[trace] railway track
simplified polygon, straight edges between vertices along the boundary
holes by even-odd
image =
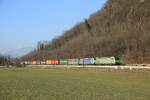
[[[60,68],[58,67],[63,68],[63,67],[66,68],[64,67],[69,68],[84,68],[82,67],[89,68],[106,68],[121,69],[131,69],[129,70],[136,69],[150,69],[150,64],[144,65],[146,64],[142,65],[144,64],[133,64],[131,65],[117,65],[113,66],[105,65],[104,66],[100,65],[26,65],[26,67],[44,67],[42,68],[47,67],[56,67]]]

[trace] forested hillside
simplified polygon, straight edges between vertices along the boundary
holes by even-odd
[[[54,39],[43,49],[38,51],[38,53],[40,57],[39,58],[47,59],[66,58],[92,57],[113,56],[118,56],[122,58],[125,63],[150,63],[150,0],[108,0],[104,7],[97,12],[93,14],[86,20],[77,24],[71,29],[67,31],[61,36]],[[33,51],[31,53],[23,57],[22,59],[32,59],[32,60],[37,58],[37,52]]]

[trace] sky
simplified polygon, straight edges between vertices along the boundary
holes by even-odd
[[[87,18],[93,13],[100,9],[106,2],[106,0],[0,0],[0,53],[1,53],[19,48],[32,47],[36,47],[37,42],[43,40],[51,40],[55,37],[59,36],[65,31],[69,29],[79,22],[85,20],[83,19]]]

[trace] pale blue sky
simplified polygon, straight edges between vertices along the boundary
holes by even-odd
[[[0,0],[0,53],[3,52],[8,51],[19,48],[26,47],[35,47],[37,42],[37,41],[44,40],[50,40],[55,37],[60,35],[66,30],[72,27],[78,22],[82,21],[90,15],[100,9],[106,1],[107,0]]]

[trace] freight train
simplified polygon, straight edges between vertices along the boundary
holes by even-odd
[[[66,59],[58,59],[60,60],[56,59],[51,59],[38,61],[34,60],[36,61],[22,61],[21,64],[28,65],[117,65],[121,64],[120,59],[117,57],[97,57],[95,58],[80,58]]]

